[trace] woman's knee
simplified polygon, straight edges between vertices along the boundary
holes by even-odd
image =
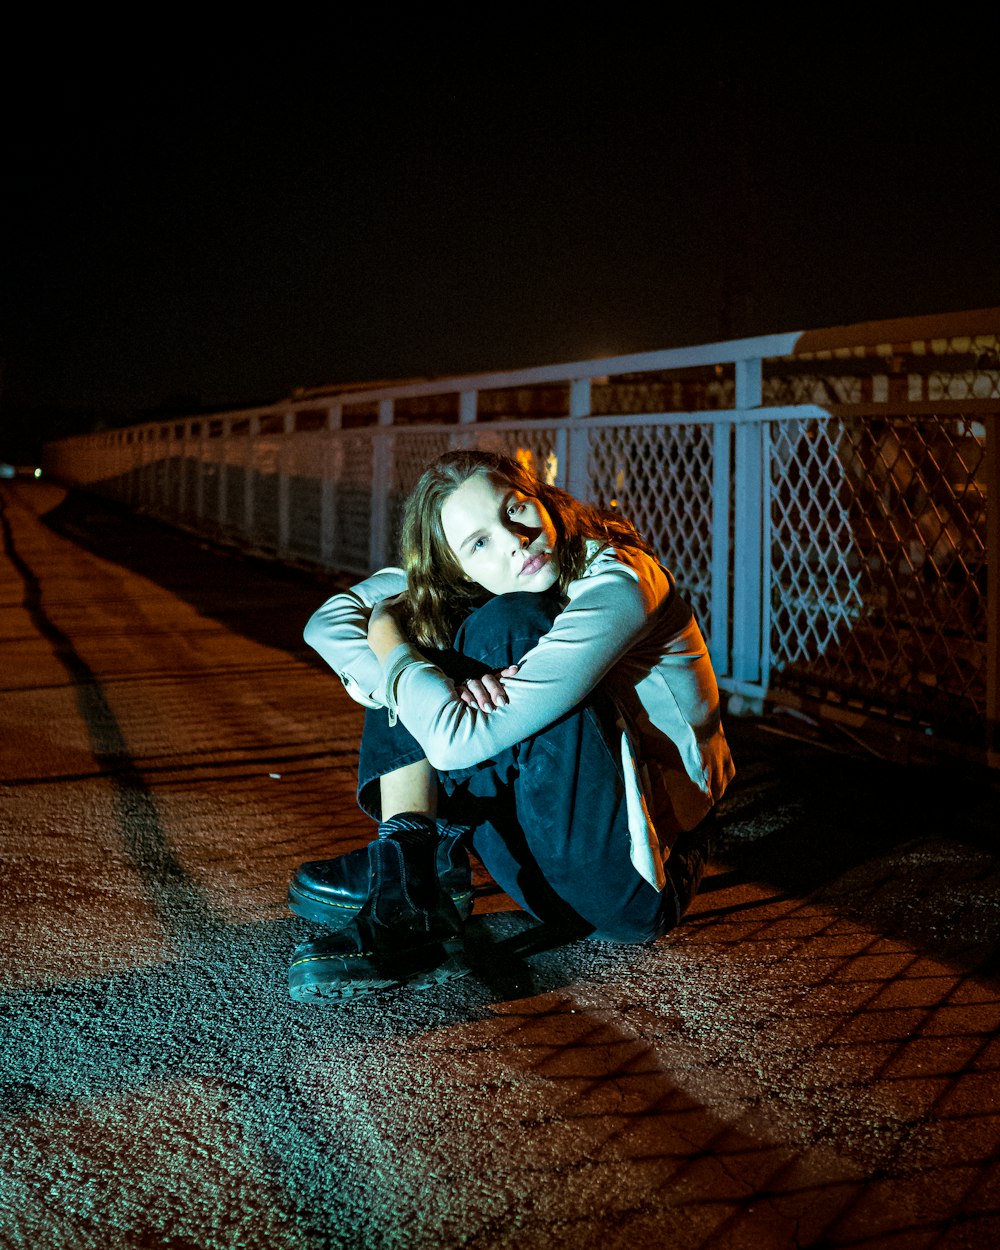
[[[455,649],[466,656],[496,668],[519,662],[525,652],[549,631],[562,606],[558,597],[551,593],[514,592],[494,597],[471,614],[461,626],[455,640]]]

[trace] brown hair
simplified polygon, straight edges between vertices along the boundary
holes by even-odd
[[[549,513],[555,526],[560,570],[558,585],[561,591],[582,574],[587,564],[587,540],[653,553],[631,523],[619,515],[578,501],[565,491],[541,481],[533,470],[511,457],[492,451],[462,450],[445,453],[425,469],[404,506],[401,544],[403,566],[408,576],[407,601],[410,637],[419,645],[448,647],[461,621],[490,595],[464,574],[444,534],[440,515],[445,499],[475,474],[494,476],[513,489],[540,501]]]

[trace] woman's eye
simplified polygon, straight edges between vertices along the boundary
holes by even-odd
[[[513,516],[524,510],[524,505],[521,501],[508,505],[508,515],[512,517]]]
[[[474,542],[472,549],[474,551],[480,550],[485,547],[487,541],[485,537],[480,537]]]

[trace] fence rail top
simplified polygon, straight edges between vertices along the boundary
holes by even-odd
[[[864,323],[825,329],[789,332],[704,344],[498,372],[332,385],[327,387],[298,388],[286,399],[256,407],[174,415],[98,432],[107,435],[189,422],[204,422],[221,419],[243,420],[295,411],[391,401],[437,395],[456,394],[597,379],[621,375],[677,370],[754,360],[833,355],[889,355],[903,344],[921,345],[964,337],[970,338],[1000,335],[1000,307]],[[59,440],[65,442],[94,437],[90,433]]]

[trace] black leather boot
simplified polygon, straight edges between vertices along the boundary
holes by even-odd
[[[358,913],[343,929],[298,946],[289,969],[290,995],[297,1002],[341,1000],[404,984],[425,987],[462,975],[468,970],[460,958],[462,919],[450,895],[440,884],[437,868],[438,825],[434,817],[406,812],[380,824],[378,836],[367,849],[369,876],[368,894]]]
[[[368,898],[371,876],[368,847],[364,847],[330,859],[304,863],[298,867],[289,885],[288,906],[294,914],[331,929],[342,929],[355,918]],[[436,868],[441,887],[450,895],[461,918],[468,919],[473,907],[471,868],[467,851],[459,841],[465,830],[439,819],[437,825]]]

